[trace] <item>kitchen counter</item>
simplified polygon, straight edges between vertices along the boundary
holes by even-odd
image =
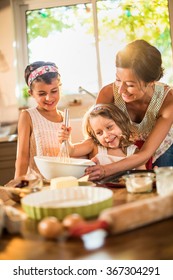
[[[11,134],[11,135],[0,137],[0,143],[7,142],[12,142],[17,141],[17,134]]]
[[[66,240],[63,239],[54,241],[46,240],[37,234],[37,223],[33,220],[30,219],[23,230],[21,235],[11,235],[4,232],[0,243],[0,260],[46,260],[46,259],[53,260],[97,260],[101,259],[110,260],[173,260],[173,218],[169,218],[149,225],[126,232],[120,234],[110,235],[106,237],[105,243],[101,248],[94,250],[86,250],[81,239],[79,238],[70,238]],[[145,194],[128,194],[125,188],[112,188],[114,195],[114,205],[119,205],[130,202],[156,196],[156,192]]]

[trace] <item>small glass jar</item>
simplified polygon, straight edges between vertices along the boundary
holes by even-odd
[[[156,177],[156,189],[158,194],[161,195],[167,195],[171,193],[173,193],[173,166],[168,166],[170,167],[159,167],[155,169]]]
[[[138,172],[140,173],[135,173],[124,175],[123,178],[125,180],[127,191],[130,193],[147,193],[152,191],[153,189],[153,185],[155,178],[155,174],[150,172]]]

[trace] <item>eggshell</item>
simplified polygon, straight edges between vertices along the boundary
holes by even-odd
[[[62,223],[64,228],[67,229],[69,229],[78,223],[84,221],[84,220],[79,214],[75,213],[73,214],[67,215],[64,219]]]
[[[54,239],[58,237],[61,234],[62,230],[62,225],[56,217],[47,217],[43,219],[38,223],[38,231],[40,235],[48,239]]]

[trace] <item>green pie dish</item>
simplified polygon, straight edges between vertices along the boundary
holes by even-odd
[[[29,217],[36,220],[40,220],[48,216],[54,216],[61,220],[66,216],[73,213],[77,213],[84,218],[88,218],[95,217],[99,215],[101,211],[112,206],[113,202],[113,192],[108,189],[100,187],[77,186],[77,187],[66,188],[56,189],[50,190],[50,189],[34,193],[29,194],[21,199],[21,204],[23,209],[28,216]]]

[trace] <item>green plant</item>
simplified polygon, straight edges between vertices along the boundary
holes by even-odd
[[[30,96],[30,94],[28,92],[29,89],[28,86],[24,86],[22,89],[22,96],[25,101],[25,105],[27,105],[28,99]]]

